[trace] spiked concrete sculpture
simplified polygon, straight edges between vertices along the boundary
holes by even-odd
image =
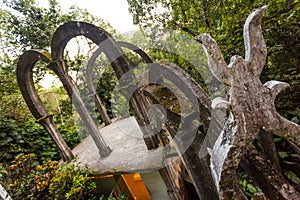
[[[246,53],[245,58],[238,56],[233,56],[228,67],[223,58],[219,47],[215,40],[208,34],[197,36],[196,40],[202,43],[206,50],[210,69],[217,78],[226,85],[230,86],[228,103],[217,100],[214,103],[215,108],[220,101],[223,106],[226,104],[230,112],[228,119],[219,137],[214,146],[211,157],[211,169],[214,175],[215,182],[220,194],[221,199],[240,199],[242,195],[238,193],[239,189],[235,174],[241,158],[247,151],[261,129],[279,136],[298,146],[300,145],[300,126],[281,117],[277,112],[275,108],[274,101],[277,94],[289,85],[285,83],[277,81],[272,81],[262,84],[259,78],[265,64],[267,55],[267,48],[262,33],[261,24],[262,18],[267,8],[266,6],[253,12],[248,18],[244,26],[244,40]]]

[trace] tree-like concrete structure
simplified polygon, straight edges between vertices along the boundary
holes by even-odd
[[[275,134],[298,146],[300,145],[300,126],[283,118],[277,113],[274,103],[277,94],[289,85],[285,83],[277,81],[272,81],[262,84],[259,78],[265,64],[267,55],[267,48],[263,36],[261,26],[262,18],[267,7],[266,6],[256,10],[250,15],[246,21],[244,28],[245,58],[238,56],[232,56],[229,66],[226,64],[216,41],[208,34],[197,36],[196,40],[200,41],[204,46],[206,50],[210,69],[219,80],[230,87],[228,102],[224,104],[224,101],[218,98],[213,100],[216,106],[220,103],[227,106],[230,113],[227,121],[220,136],[214,146],[211,157],[211,169],[214,175],[215,182],[220,193],[221,199],[236,199],[240,198],[237,180],[235,174],[241,159],[247,152],[250,148],[253,141],[261,130]],[[287,188],[283,184],[280,189],[283,193],[290,194],[295,193],[294,188]]]

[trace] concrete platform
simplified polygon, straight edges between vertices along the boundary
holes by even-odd
[[[98,150],[91,136],[86,137],[81,143],[72,150],[73,154],[77,157],[78,162],[87,163],[90,168],[97,174],[109,174],[122,173],[145,172],[156,170],[162,168],[164,165],[164,149],[163,147],[153,150],[148,150],[144,142],[142,133],[134,117],[130,117],[113,123],[98,130],[112,150],[112,151],[107,157],[101,158]]]

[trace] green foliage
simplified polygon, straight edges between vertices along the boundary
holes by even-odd
[[[6,163],[14,159],[17,154],[22,153],[28,152],[28,149],[29,145],[24,139],[21,134],[22,133],[22,129],[18,126],[16,120],[6,117],[0,117],[0,151],[2,152],[0,155],[0,162],[2,163]]]
[[[92,181],[90,177],[91,173],[87,166],[81,166],[69,163],[64,165],[57,171],[56,175],[52,179],[49,188],[50,195],[52,195],[56,200],[63,199],[95,199],[96,183]]]
[[[17,85],[16,77],[15,76],[15,72],[12,66],[16,63],[14,62],[10,62],[7,60],[1,60],[1,57],[0,60],[0,100],[1,98],[0,105],[0,116],[5,117],[11,118],[15,120],[24,119],[26,119],[29,114],[29,110],[26,105],[24,101],[20,91]]]
[[[126,200],[126,195],[125,194],[121,194],[116,198],[112,197],[108,197],[107,200]],[[105,199],[104,195],[100,197],[100,200],[105,200]]]
[[[1,149],[0,162],[3,163],[8,163],[14,159],[18,154],[23,153],[36,153],[38,158],[39,162],[45,161],[51,159],[58,159],[59,155],[57,149],[53,143],[50,137],[42,127],[41,125],[35,123],[33,118],[25,115],[25,114],[30,115],[27,113],[29,109],[20,110],[16,110],[15,112],[20,114],[16,114],[15,115],[13,107],[12,110],[8,111],[2,115],[0,115],[0,151]],[[18,103],[18,99],[17,99],[13,100]],[[7,103],[8,103],[14,99],[10,99]],[[21,102],[24,100],[20,100]]]
[[[53,142],[50,136],[43,127],[39,124],[38,124],[33,120],[29,121],[27,121],[23,128],[23,130],[22,135],[26,142],[30,145],[29,152],[34,153],[36,154],[37,160],[41,163],[51,159],[52,160],[58,160],[59,158],[59,153],[57,148]]]
[[[293,185],[298,185],[300,182],[300,173],[299,168],[300,170],[300,165],[299,156],[291,144],[282,138],[278,137],[274,137],[274,141],[278,150],[277,152],[278,154],[280,163],[282,167],[282,173],[285,178]]]
[[[10,165],[0,166],[0,182],[6,189],[13,199],[19,200],[28,199],[47,199],[51,200],[68,199],[97,199],[96,188],[96,183],[92,181],[91,176],[90,178],[91,172],[87,166],[81,166],[78,164],[66,163],[59,167],[57,161],[48,161],[41,165],[36,162],[36,156],[33,154],[20,154],[14,159]]]
[[[57,162],[51,161],[46,162],[42,165],[38,165],[35,159],[35,154],[29,154],[25,155],[23,154],[19,154],[12,163],[12,164],[1,168],[1,173],[0,180],[1,184],[5,187],[13,199],[19,200],[28,199],[42,199],[49,196],[48,188],[49,188],[50,181],[54,176],[58,167]]]
[[[68,146],[72,149],[78,144],[80,143],[80,136],[79,129],[76,123],[75,122],[73,108],[71,102],[71,100],[66,93],[62,87],[53,87],[49,89],[44,89],[39,91],[39,95],[43,103],[47,109],[50,114],[54,115],[54,119],[57,124],[57,127],[59,131],[65,140]]]
[[[51,138],[44,128],[39,124],[36,123],[33,118],[29,119],[25,122],[16,121],[15,119],[6,117],[0,117],[0,149],[2,153],[0,155],[0,163],[8,163],[12,161],[18,154],[23,153],[35,153],[37,161],[41,163],[51,159],[52,160],[56,160],[60,158],[58,149],[53,142]],[[74,148],[80,141],[80,135],[75,125],[67,127],[63,125],[57,125],[60,132],[70,148]]]
[[[297,176],[294,172],[290,170],[286,170],[284,174],[285,174],[285,175],[289,180],[295,184],[299,184],[300,182],[299,176],[298,178]]]
[[[75,146],[79,144],[81,139],[79,131],[77,126],[75,125],[70,127],[66,127],[62,125],[59,125],[58,128],[59,131],[62,135],[64,139],[69,147],[69,148],[73,149]]]
[[[104,71],[97,79],[95,76],[94,80],[96,80],[97,90],[97,92],[99,95],[107,110],[109,117],[113,118],[112,110],[111,105],[112,92],[116,86],[117,80],[116,76],[112,68],[113,67],[107,66]]]
[[[256,193],[260,193],[261,191],[255,184],[253,180],[246,174],[242,172],[241,172],[237,175],[239,175],[240,181],[241,182],[239,182],[242,188],[245,192],[245,193],[249,198],[253,198]]]

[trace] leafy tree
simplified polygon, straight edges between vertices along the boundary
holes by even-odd
[[[294,38],[298,36],[297,32],[293,32],[289,31],[298,29],[296,22],[299,17],[297,10],[299,10],[299,1],[287,1],[283,0],[277,1],[267,1],[263,0],[255,1],[236,1],[232,0],[222,1],[218,1],[214,0],[210,1],[205,0],[197,1],[167,1],[151,0],[145,1],[127,0],[130,6],[129,11],[133,14],[134,22],[135,24],[139,24],[144,28],[153,28],[156,30],[168,28],[176,30],[182,30],[194,36],[207,32],[213,36],[221,46],[221,48],[226,54],[227,61],[232,55],[243,52],[243,43],[242,32],[244,21],[253,10],[264,5],[268,5],[268,9],[267,14],[264,18],[264,25],[273,27],[273,31],[282,29],[284,27],[289,27],[286,31],[290,33]],[[278,40],[279,38],[275,37],[274,39],[278,42],[284,42]],[[276,23],[281,26],[272,26]]]

